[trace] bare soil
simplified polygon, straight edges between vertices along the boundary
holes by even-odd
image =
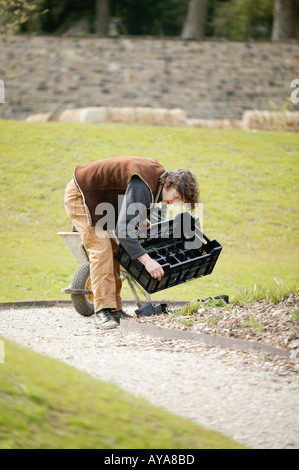
[[[135,321],[144,322],[155,325],[170,328],[180,329],[186,331],[231,337],[244,340],[261,341],[272,346],[282,348],[290,351],[292,362],[299,362],[299,294],[292,294],[286,299],[282,300],[277,304],[267,301],[255,301],[247,305],[240,306],[232,304],[228,304],[222,307],[209,307],[202,303],[198,305],[197,311],[193,313],[182,313],[182,310],[174,308],[171,304],[168,304],[168,312],[163,314],[134,318]]]

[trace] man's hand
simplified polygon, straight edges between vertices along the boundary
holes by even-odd
[[[153,278],[157,278],[160,281],[163,275],[164,275],[164,271],[161,265],[157,262],[152,259],[148,254],[145,254],[138,258],[144,265],[146,269],[150,274]]]
[[[148,231],[151,227],[151,223],[149,219],[147,219],[143,221],[139,224],[139,229],[144,229],[146,226],[146,228]]]

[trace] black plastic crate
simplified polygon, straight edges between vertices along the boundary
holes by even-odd
[[[150,257],[163,266],[164,274],[160,281],[152,277],[147,271],[142,263],[138,260],[132,260],[122,245],[119,245],[115,258],[140,285],[150,294],[169,288],[206,275],[211,274],[222,249],[222,245],[216,240],[211,241],[206,235],[202,233],[194,218],[190,214],[185,212],[174,219],[157,224],[151,229],[150,237],[146,238],[140,233],[139,239],[141,244]],[[187,224],[190,230],[184,230],[183,221],[190,217],[190,223]]]

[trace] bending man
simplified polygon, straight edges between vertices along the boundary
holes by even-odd
[[[132,235],[133,230],[127,230],[136,220],[136,213],[139,213],[139,227],[143,221],[149,223],[147,219],[147,211],[153,203],[175,204],[181,201],[188,203],[193,207],[198,201],[198,188],[196,178],[189,170],[166,171],[156,160],[150,158],[136,157],[114,157],[93,162],[79,164],[75,169],[73,178],[69,183],[65,192],[65,206],[68,214],[79,233],[85,247],[89,251],[90,271],[93,294],[96,325],[102,329],[110,329],[118,326],[119,319],[127,314],[122,310],[121,291],[120,264],[113,258],[119,242],[121,243],[132,258],[140,260],[153,278],[161,279],[164,273],[162,266],[151,258],[142,247],[137,238]],[[143,214],[140,214],[140,208],[144,208]],[[136,211],[131,209],[136,207]]]

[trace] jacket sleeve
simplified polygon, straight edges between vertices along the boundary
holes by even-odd
[[[133,260],[138,258],[146,252],[139,243],[136,232],[137,226],[147,219],[147,210],[150,206],[151,202],[151,195],[148,186],[137,176],[133,176],[130,181],[125,194],[120,209],[116,229],[115,231],[120,243],[125,249]]]

